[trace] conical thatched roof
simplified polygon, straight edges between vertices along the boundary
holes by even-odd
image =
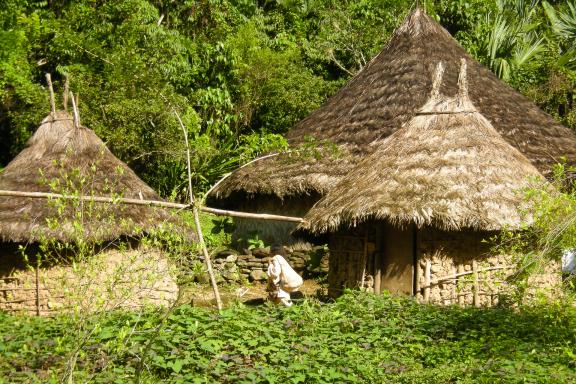
[[[296,125],[288,134],[288,140],[293,147],[303,144],[308,136],[336,143],[341,149],[341,156],[334,160],[330,155],[320,160],[306,157],[297,160],[294,155],[272,158],[257,162],[238,171],[216,189],[213,197],[225,199],[235,192],[244,192],[248,194],[274,194],[280,196],[300,194],[310,191],[327,192],[362,158],[373,151],[378,144],[410,119],[426,101],[431,89],[431,79],[437,62],[445,63],[448,75],[443,83],[446,94],[457,93],[457,76],[460,57],[467,58],[471,100],[505,140],[521,152],[544,174],[564,155],[571,162],[576,161],[576,136],[567,128],[556,122],[533,103],[500,80],[486,68],[470,57],[452,36],[435,21],[416,8],[395,32],[384,49],[343,88],[317,110]]]
[[[353,225],[369,218],[386,219],[397,224],[415,223],[419,226],[432,225],[445,229],[473,228],[483,230],[499,230],[506,226],[517,227],[521,220],[519,209],[524,198],[519,190],[527,186],[530,178],[543,178],[538,171],[525,156],[505,141],[484,116],[477,111],[467,95],[464,70],[461,74],[461,88],[457,96],[449,98],[438,93],[438,86],[433,88],[430,98],[415,116],[400,129],[386,139],[374,153],[365,159],[311,209],[305,218],[309,222],[301,227],[315,233],[332,232],[345,225]],[[441,84],[441,74],[435,84]]]
[[[124,163],[114,156],[92,130],[82,126],[75,127],[72,117],[67,112],[57,112],[46,117],[28,143],[26,148],[11,161],[0,175],[0,189],[30,192],[46,192],[100,196],[109,196],[158,200],[159,196]],[[144,206],[99,204],[84,202],[81,210],[78,201],[58,201],[36,198],[5,197],[0,195],[0,238],[6,241],[24,242],[37,240],[44,235],[67,241],[74,233],[73,223],[82,223],[87,239],[102,240],[136,233],[139,228],[147,230],[165,220],[172,221],[171,215],[164,211]]]

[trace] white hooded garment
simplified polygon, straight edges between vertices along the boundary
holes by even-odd
[[[289,292],[295,292],[303,285],[303,278],[295,271],[292,268],[284,258],[280,255],[275,255],[270,262],[267,273],[268,277],[272,279],[274,284],[279,286],[280,289]]]

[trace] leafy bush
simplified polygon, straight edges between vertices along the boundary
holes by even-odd
[[[420,305],[411,299],[356,293],[349,293],[337,301],[326,304],[305,300],[290,308],[263,306],[256,308],[238,305],[219,313],[183,305],[165,319],[159,312],[149,312],[144,315],[116,312],[94,319],[99,325],[79,357],[77,379],[90,379],[94,382],[133,382],[137,375],[142,382],[198,383],[204,382],[237,383],[269,382],[312,383],[365,382],[424,383],[475,383],[502,382],[563,383],[576,381],[576,308],[560,303],[514,309],[484,309]],[[62,368],[62,355],[73,346],[74,340],[62,331],[68,322],[65,318],[47,319],[0,315],[0,368],[8,382],[46,382]],[[153,337],[160,324],[163,329]]]

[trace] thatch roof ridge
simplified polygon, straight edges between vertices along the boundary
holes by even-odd
[[[83,126],[75,127],[72,117],[66,112],[59,111],[45,118],[26,146],[6,167],[0,176],[0,189],[30,192],[63,192],[99,196],[118,196],[154,200],[161,200],[157,193],[145,183],[123,162],[114,156],[93,131]],[[72,204],[64,208],[64,212],[59,212],[45,199],[6,197],[0,197],[0,239],[17,242],[36,241],[43,233],[62,240],[67,240],[73,230],[68,223],[57,229],[47,229],[45,219],[71,219],[75,213]],[[102,204],[96,204],[97,210],[94,214],[94,218],[86,220],[85,224],[88,236],[95,240],[107,239],[135,233],[141,228],[147,230],[166,220],[173,221],[170,215],[163,210],[146,207],[106,207]],[[113,215],[116,222],[105,227],[103,219],[95,216],[102,215],[104,210]]]
[[[306,221],[300,228],[316,233],[333,232],[347,225],[352,226],[370,218],[387,220],[398,225],[414,223],[418,226],[431,225],[450,230],[469,228],[484,230],[499,230],[505,227],[517,227],[521,222],[521,214],[519,210],[523,200],[519,190],[527,186],[530,178],[543,178],[525,156],[505,141],[485,117],[477,111],[467,94],[465,76],[460,76],[461,87],[456,97],[447,97],[432,91],[429,99],[416,115],[407,124],[387,138],[374,153],[358,164],[337,186],[318,201],[305,217]]]
[[[308,136],[334,143],[341,148],[342,155],[335,159],[329,156],[323,159],[305,158],[298,159],[293,155],[279,156],[255,163],[233,174],[214,191],[215,203],[236,193],[257,194],[273,194],[281,197],[314,191],[324,193],[329,190],[363,157],[369,154],[387,137],[413,117],[428,97],[435,63],[441,61],[445,63],[448,75],[444,78],[444,88],[449,95],[457,92],[457,78],[459,59],[465,57],[469,64],[470,97],[478,109],[490,122],[506,141],[519,150],[542,172],[546,171],[564,155],[572,163],[576,161],[576,135],[537,107],[534,103],[500,80],[486,68],[472,58],[445,29],[421,10],[416,8],[394,33],[382,51],[338,92],[288,132],[287,139],[294,148],[302,145]]]

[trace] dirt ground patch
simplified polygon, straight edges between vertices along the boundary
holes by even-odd
[[[254,282],[252,283],[227,285],[219,286],[219,290],[222,301],[225,307],[235,303],[244,303],[248,305],[261,305],[267,300],[266,283]],[[213,291],[209,284],[192,284],[180,287],[180,303],[200,307],[216,307]],[[325,295],[326,291],[326,286],[314,280],[304,280],[304,283],[298,292],[292,294],[292,298],[296,299],[304,297],[312,297]]]

